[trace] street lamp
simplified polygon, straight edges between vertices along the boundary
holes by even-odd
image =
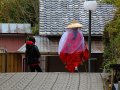
[[[89,11],[89,32],[88,43],[89,47],[90,57],[88,63],[88,70],[90,73],[91,69],[91,62],[90,64],[91,60],[91,11],[95,11],[97,7],[97,2],[92,0],[93,1],[88,0],[90,1],[85,1],[84,4],[84,9]]]

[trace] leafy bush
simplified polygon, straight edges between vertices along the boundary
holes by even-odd
[[[106,24],[104,30],[103,39],[105,47],[104,46],[104,51],[103,58],[104,56],[103,68],[104,68],[108,71],[110,71],[110,66],[111,64],[115,64],[120,61],[119,57],[120,59],[120,3],[118,2],[116,1],[118,0],[102,0],[107,3],[111,3],[115,5],[117,7],[116,10],[113,20],[110,21],[110,22]]]

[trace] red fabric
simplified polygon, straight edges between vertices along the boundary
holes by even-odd
[[[84,50],[84,49],[83,46],[84,48],[83,41],[84,41],[83,36],[80,32],[76,32],[77,34],[75,37],[74,32],[75,31],[71,32],[70,32],[67,37],[66,41],[61,51],[61,52],[65,53],[69,53],[80,52]]]
[[[88,51],[87,47],[83,53],[83,57],[84,61],[88,61],[89,55],[89,49]]]
[[[31,41],[27,41],[26,44],[31,45],[35,44]]]
[[[76,53],[69,54],[65,53],[67,54],[63,53],[60,53],[60,57],[62,61],[65,65],[65,67],[68,71],[73,72],[74,72],[75,67],[78,67],[82,62],[82,54],[84,53],[80,52],[74,52]]]
[[[74,72],[75,68],[76,67],[77,67],[82,64],[83,61],[88,61],[89,56],[89,52],[88,49],[84,49],[86,50],[82,52],[77,52],[70,54],[64,53],[60,53],[60,57],[62,61],[65,65],[65,68],[70,72]]]
[[[39,64],[31,64],[32,67],[33,65],[33,67]]]
[[[83,59],[85,61],[87,61],[89,57],[89,52],[87,48],[84,43],[84,38],[82,34],[78,32],[76,35],[76,36],[75,38],[74,32],[70,32],[67,37],[66,41],[61,51],[60,52],[60,57],[62,61],[65,65],[65,68],[70,72],[74,72],[75,68],[76,67],[77,67],[81,64],[82,64]]]

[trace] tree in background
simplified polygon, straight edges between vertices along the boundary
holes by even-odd
[[[100,1],[104,2],[102,3],[112,4],[118,7],[120,7],[120,3],[119,0],[98,0]]]
[[[32,27],[32,31],[34,34],[38,34],[39,30],[38,24],[39,22],[39,0],[1,0],[0,3],[0,23],[30,23]]]
[[[114,64],[120,61],[120,4],[119,0],[104,0],[102,1],[109,4],[113,4],[116,8],[115,16],[114,14],[113,20],[112,20],[105,25],[103,37],[105,47],[104,50],[104,55],[103,53],[104,58],[103,67],[107,69],[109,72],[110,68],[110,64]]]

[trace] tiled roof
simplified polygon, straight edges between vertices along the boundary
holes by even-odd
[[[39,21],[40,27],[39,34],[42,35],[62,35],[63,31],[64,33],[65,27],[72,21],[70,20],[76,19],[82,24],[85,26],[82,28],[83,34],[88,34],[89,15],[88,11],[84,10],[83,4],[85,0],[40,0],[40,11],[39,9],[40,17],[40,23]],[[97,10],[94,12],[92,12],[92,19],[91,34],[94,35],[102,35],[103,33],[105,23],[106,23],[113,18],[114,13],[115,9],[116,8],[111,5],[109,4],[110,5],[106,4],[98,3]]]
[[[55,40],[57,41],[52,41],[47,38],[48,37],[35,36],[36,41],[36,45],[38,46],[40,52],[47,53],[56,53],[58,50],[58,45],[59,41]],[[92,43],[91,48],[92,48],[91,52],[94,53],[103,53],[103,45],[102,41],[92,41]],[[18,52],[25,52],[26,48],[25,49],[25,44],[20,48],[19,47]]]
[[[32,32],[31,30],[31,26],[32,25],[28,24],[14,23],[0,23],[0,33],[31,33]]]

